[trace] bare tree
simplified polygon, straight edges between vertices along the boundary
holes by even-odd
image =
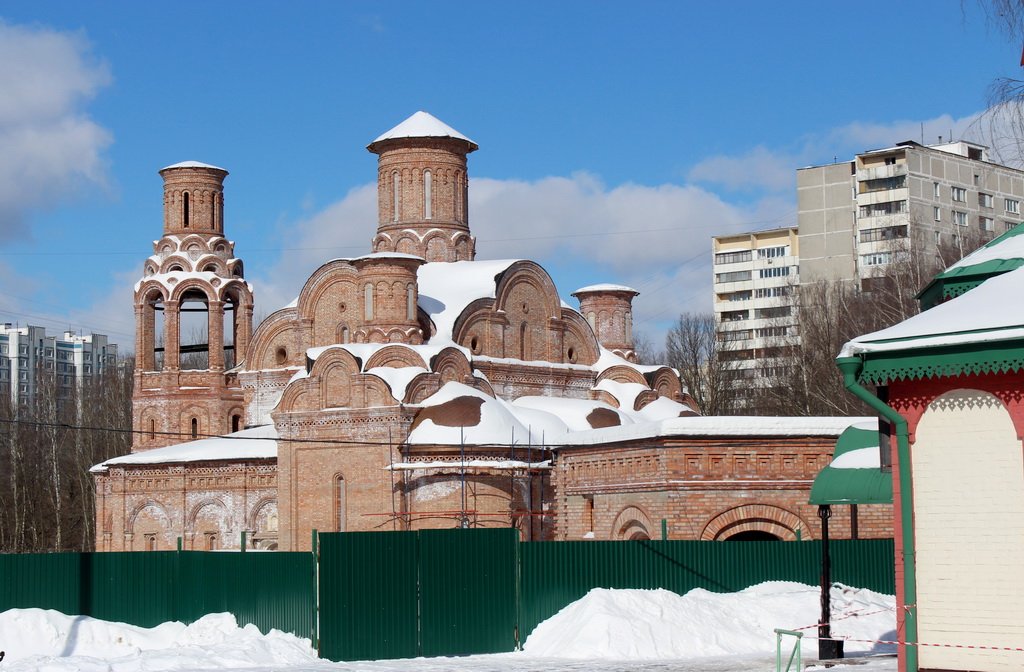
[[[677,369],[684,384],[704,415],[721,415],[731,412],[734,400],[729,379],[730,365],[722,355],[725,351],[713,313],[682,313],[666,337],[666,355],[669,365]]]
[[[47,370],[37,372],[35,389],[12,401],[9,388],[0,387],[0,430],[4,433],[0,444],[0,467],[7,476],[0,481],[0,551],[11,552],[91,549],[95,538],[94,517],[94,488],[89,468],[99,462],[128,452],[131,442],[132,364],[129,360],[79,383],[59,378]]]

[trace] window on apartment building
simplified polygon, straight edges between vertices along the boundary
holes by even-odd
[[[899,214],[907,212],[907,200],[902,200],[898,201],[891,201],[859,206],[859,218]]]
[[[790,328],[787,326],[773,326],[771,327],[759,328],[755,330],[755,336],[759,338],[771,338],[787,336]]]
[[[941,197],[941,190],[939,182],[933,182],[933,195],[936,199]]]
[[[759,269],[759,278],[767,278],[784,277],[790,275],[790,271],[791,267],[787,266],[778,266],[776,267]]]
[[[887,165],[895,165],[897,160],[895,156],[891,157],[886,157],[884,161],[886,166]]]
[[[941,208],[937,206],[933,207],[933,215],[934,221],[938,222],[941,221]]]
[[[986,208],[993,208],[994,199],[992,195],[984,193],[979,193],[979,206]]]
[[[887,252],[877,252],[868,254],[861,255],[861,261],[864,266],[872,266],[885,265],[891,263],[892,259],[891,253]]]
[[[859,239],[861,243],[900,239],[908,237],[908,227],[904,225],[862,230],[859,235]]]
[[[968,216],[966,212],[954,210],[952,212],[953,221],[959,226],[963,226],[964,227],[968,226]]]
[[[757,309],[755,312],[755,318],[760,319],[772,319],[776,318],[787,317],[791,315],[791,306],[779,306],[781,307],[776,307]]]
[[[733,282],[747,281],[751,280],[751,271],[735,271],[733,272],[729,272],[716,274],[716,282],[722,283]]]
[[[721,313],[721,320],[724,322],[740,321],[748,319],[749,311],[745,310],[739,310],[737,311],[725,311]]]
[[[772,298],[788,296],[790,295],[790,287],[786,286],[779,287],[759,288],[755,290],[755,298]]]
[[[746,291],[742,291],[729,293],[724,295],[725,300],[730,301],[739,301],[748,300],[752,298],[752,292],[748,290]]]
[[[979,227],[982,231],[989,232],[993,232],[995,228],[993,219],[989,217],[981,216],[979,219]]]
[[[1004,231],[1008,231],[1015,227],[1016,225],[1015,223],[1008,221],[1003,221]]]
[[[1019,214],[1020,210],[1020,204],[1019,200],[1006,198],[1008,199],[1004,199],[1005,203],[1005,211],[1008,213]]]
[[[26,344],[20,344],[19,347],[19,354],[28,354],[28,345]]]
[[[951,197],[953,201],[958,202],[966,202],[966,197],[967,193],[965,188],[953,186],[951,189]]]
[[[744,262],[748,262],[752,260],[752,251],[748,250],[743,251],[716,253],[714,261],[715,264],[727,264]]]
[[[867,180],[861,181],[862,193],[871,193],[881,191],[903,188],[906,186],[906,175],[899,176]]]
[[[974,173],[973,177],[974,185],[980,185],[980,175]]]
[[[750,339],[753,336],[751,330],[748,329],[744,330],[723,330],[721,333],[722,340],[726,342],[732,342],[746,340]]]
[[[788,246],[774,246],[772,247],[762,248],[758,249],[758,258],[774,258],[786,256],[788,253]]]
[[[941,234],[939,231],[935,231],[934,234],[934,241],[937,246],[941,244]]]

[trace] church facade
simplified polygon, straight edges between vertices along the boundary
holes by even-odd
[[[378,158],[378,224],[367,255],[327,261],[306,280],[296,300],[252,328],[254,293],[224,231],[223,169],[190,161],[164,168],[164,236],[156,242],[134,292],[137,332],[132,454],[95,466],[97,550],[204,549],[250,547],[290,550],[309,549],[312,531],[407,530],[440,527],[515,526],[526,539],[652,538],[662,531],[673,538],[725,539],[745,532],[783,539],[811,538],[815,516],[806,496],[816,471],[827,464],[836,438],[852,421],[844,418],[755,420],[702,418],[671,367],[637,365],[632,336],[632,288],[599,284],[577,290],[578,310],[564,303],[546,270],[528,259],[476,261],[476,243],[469,226],[467,156],[479,148],[472,140],[421,111],[367,146]],[[868,537],[892,534],[882,514],[864,529]]]

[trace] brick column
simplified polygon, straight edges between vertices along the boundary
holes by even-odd
[[[208,300],[208,369],[219,371],[224,369],[225,360],[224,353],[224,302],[217,300]]]
[[[179,333],[180,329],[180,303],[176,301],[167,301],[165,305],[164,346],[164,370],[178,371],[180,367]]]

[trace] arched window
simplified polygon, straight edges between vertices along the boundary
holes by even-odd
[[[150,418],[149,423],[149,438],[151,439],[155,438],[155,420]]]
[[[424,219],[432,219],[432,178],[430,170],[425,170],[423,177],[424,199]]]
[[[189,228],[190,221],[189,202],[189,192],[183,192],[183,228]]]
[[[339,474],[334,478],[335,519],[337,532],[342,532],[346,531],[346,516],[347,512],[346,493],[346,484],[343,476]]]
[[[198,422],[197,418],[191,418],[191,439],[198,439]]]
[[[407,288],[407,320],[411,322],[416,319],[416,305],[415,290],[411,283]]]
[[[374,310],[374,299],[373,284],[367,283],[364,288],[364,319],[368,321],[373,320]]]
[[[341,332],[341,343],[346,344],[350,342],[350,334],[348,326],[343,326]]]
[[[231,431],[232,433],[240,431],[241,427],[241,416],[237,414],[233,414],[231,421]]]
[[[393,221],[397,222],[399,220],[400,200],[401,180],[399,172],[395,171],[393,174]]]

